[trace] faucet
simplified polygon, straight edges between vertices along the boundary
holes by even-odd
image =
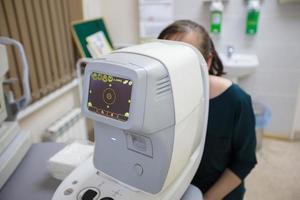
[[[227,57],[230,58],[231,58],[235,51],[234,47],[232,45],[228,45],[227,48]]]

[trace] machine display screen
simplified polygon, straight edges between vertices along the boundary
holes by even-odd
[[[90,79],[88,99],[88,110],[104,116],[109,117],[121,121],[127,121],[130,115],[129,111],[130,107],[131,99],[131,94],[133,82],[131,80],[123,78],[112,76],[108,74],[104,74],[96,72],[92,72]]]

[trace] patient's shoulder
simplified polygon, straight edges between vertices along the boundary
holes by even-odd
[[[227,79],[222,77],[214,76],[210,75],[209,78],[210,94],[210,98],[214,98],[218,96],[228,89],[232,84],[232,82],[231,81]]]

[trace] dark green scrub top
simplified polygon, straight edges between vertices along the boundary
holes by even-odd
[[[192,182],[196,186],[204,193],[218,180],[226,168],[230,169],[233,172],[242,180],[242,184],[225,197],[224,200],[242,200],[245,192],[244,184],[243,180],[248,174],[257,162],[255,152],[256,146],[255,123],[255,119],[250,96],[243,91],[238,85],[232,84],[228,89],[218,96],[210,100],[209,105],[209,115],[206,139],[202,160],[200,165]]]

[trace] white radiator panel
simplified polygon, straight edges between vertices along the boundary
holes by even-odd
[[[76,140],[88,140],[88,134],[86,126],[85,118],[81,115],[81,109],[79,108],[75,108],[77,109],[74,109],[66,115],[61,118],[52,124],[47,128],[46,133],[44,139],[48,141],[53,141],[61,143],[70,143]]]

